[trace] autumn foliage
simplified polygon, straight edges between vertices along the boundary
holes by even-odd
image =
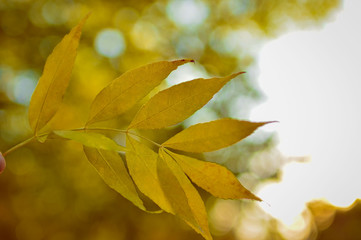
[[[91,106],[89,117],[83,128],[62,130],[51,129],[48,124],[58,110],[70,80],[83,25],[88,17],[88,15],[64,37],[47,59],[43,73],[32,96],[29,108],[29,122],[35,136],[25,142],[35,139],[42,143],[51,138],[69,139],[83,144],[85,154],[105,183],[142,210],[155,213],[164,211],[177,216],[183,220],[206,239],[212,239],[209,229],[206,210],[202,199],[192,182],[217,197],[227,199],[260,199],[245,188],[229,170],[218,164],[204,161],[188,156],[185,152],[200,153],[214,151],[231,145],[245,138],[267,122],[252,122],[226,118],[194,125],[180,132],[161,144],[155,142],[141,135],[137,129],[161,129],[180,123],[205,105],[223,86],[243,72],[235,73],[228,76],[205,79],[200,78],[181,83],[159,92],[152,97],[140,108],[127,129],[108,128],[99,126],[100,122],[114,118],[124,113],[136,105],[156,87],[173,71],[179,66],[194,61],[188,59],[155,62],[126,72],[114,80],[96,96]],[[159,206],[160,210],[149,210],[137,189]],[[126,145],[121,145],[105,134],[111,132],[125,135]],[[0,154],[0,172],[5,168],[5,159]],[[159,152],[154,151],[148,144],[152,144]],[[122,158],[119,153],[125,153],[125,163]],[[5,156],[17,147],[5,153]]]

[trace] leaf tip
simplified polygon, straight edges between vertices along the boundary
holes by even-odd
[[[236,76],[235,77],[242,74],[247,73],[245,71],[242,71],[232,74]]]
[[[2,153],[0,151],[0,174],[3,172],[6,166],[6,162],[4,157]]]
[[[78,33],[74,35],[77,36],[79,38],[80,38],[81,32],[84,25],[88,18],[90,17],[91,13],[92,12],[88,12],[85,16],[85,17],[80,20],[77,26],[74,27]]]
[[[90,10],[81,21],[81,22],[85,22],[90,16],[92,13]]]
[[[255,197],[251,199],[253,200],[257,200],[255,201],[263,202],[263,200],[255,195],[252,196]]]
[[[180,62],[182,64],[189,63],[190,62],[195,63],[195,60],[191,59],[179,59],[181,60],[176,60],[173,62]]]
[[[238,199],[246,199],[256,201],[263,202],[263,200],[257,196],[247,189],[246,189],[245,193],[244,191],[245,196],[243,196],[240,198]]]
[[[227,81],[225,82],[231,81],[229,80],[233,79],[238,76],[247,72],[243,71],[239,71],[241,72],[237,72],[227,76],[228,77],[220,78]]]
[[[279,123],[279,121],[278,121],[274,120],[276,121],[271,121],[259,122],[259,126],[263,126],[269,124],[275,123]]]

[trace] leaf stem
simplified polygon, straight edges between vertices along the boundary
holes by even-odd
[[[12,147],[3,153],[3,155],[4,157],[10,153],[23,146],[24,146],[29,143],[34,139],[35,139],[35,136],[33,136],[16,145]]]
[[[157,142],[154,141],[141,135],[136,134],[136,133],[131,132],[127,132],[130,134],[144,139],[157,146],[158,147],[162,147],[162,145],[157,143]]]
[[[147,141],[157,146],[158,147],[162,147],[162,145],[148,138],[138,134],[131,132],[127,131],[129,130],[124,130],[112,128],[97,127],[91,128],[84,127],[84,128],[71,129],[71,131],[88,131],[86,130],[95,131],[99,130],[102,131],[110,131],[117,132],[125,134],[130,134],[146,140]],[[36,138],[36,136],[33,136],[16,145],[12,147],[3,153],[3,155],[4,157],[14,151],[26,145],[32,141]],[[49,134],[50,133],[45,133],[47,134],[42,134],[38,136],[37,137],[41,137],[41,136]]]
[[[85,128],[72,129],[72,131],[86,131],[84,130],[96,131],[100,130],[101,131],[110,131],[117,132],[125,134],[130,134],[137,137],[142,138],[151,143],[157,146],[157,147],[161,147],[162,145],[148,138],[138,134],[131,132],[128,130],[124,130],[112,128],[98,127],[89,128],[87,127],[83,127]]]

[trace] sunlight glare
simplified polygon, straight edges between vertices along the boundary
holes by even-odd
[[[359,79],[359,64],[361,60],[361,36],[355,28],[355,23],[361,21],[361,17],[357,9],[361,9],[361,2],[355,1],[345,1],[343,9],[337,15],[335,21],[329,23],[319,30],[291,32],[265,45],[261,52],[259,85],[267,97],[267,101],[252,112],[251,119],[255,121],[261,121],[266,119],[277,120],[281,123],[273,126],[279,136],[279,148],[282,153],[288,156],[308,156],[311,160],[305,163],[290,163],[285,165],[281,182],[266,185],[259,191],[259,196],[272,206],[263,209],[289,225],[297,214],[301,213],[306,203],[314,199],[325,199],[336,206],[344,207],[353,203],[356,199],[361,197],[359,184],[361,176],[358,172],[361,166],[360,157],[360,150],[358,141],[361,131],[359,124],[361,120],[360,108],[361,98],[358,92],[361,86]]]

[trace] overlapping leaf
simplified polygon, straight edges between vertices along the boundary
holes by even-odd
[[[213,196],[225,199],[244,199],[242,198],[257,200],[261,200],[253,194],[242,185],[234,175],[234,174],[224,167],[215,163],[207,162],[203,161],[190,157],[174,153],[170,151],[166,151],[167,154],[176,160],[181,167],[184,172],[188,175],[190,179],[200,187],[212,194]]]
[[[206,239],[213,239],[209,231],[206,209],[202,200],[198,192],[194,187],[177,163],[167,154],[166,155],[161,148],[159,154],[160,156],[158,164],[158,172],[161,185],[164,190],[166,195],[170,201],[176,215],[183,219],[186,222],[197,232],[201,234]]]
[[[149,64],[126,72],[114,80],[98,94],[92,104],[88,121],[88,124],[105,120],[110,119],[125,112],[132,107],[145,96],[154,88],[160,84],[169,74],[179,66],[189,62],[193,62],[193,60],[183,59],[182,60],[170,61],[162,61]]]
[[[168,147],[174,149],[190,152],[195,152],[199,153],[212,151],[220,149],[231,145],[243,139],[251,134],[259,127],[269,122],[252,122],[226,118],[227,119],[221,119],[210,122],[197,124],[190,127],[177,134],[162,144],[164,147]]]
[[[127,150],[126,155],[126,159],[129,172],[135,183],[138,186],[139,190],[156,203],[160,208],[169,213],[175,214],[175,213],[169,200],[165,195],[163,190],[160,184],[157,167],[158,167],[158,155],[146,146],[129,136],[127,136],[127,140],[126,144]]]
[[[54,133],[61,137],[73,140],[78,142],[84,145],[85,146],[95,148],[112,151],[121,151],[125,152],[126,148],[122,146],[119,145],[111,139],[101,134],[92,132],[79,131],[57,130],[59,131],[54,131]]]
[[[29,107],[29,121],[30,125],[33,130],[35,135],[38,135],[39,131],[48,123],[55,114],[61,104],[63,96],[70,80],[72,70],[76,56],[76,51],[78,46],[82,28],[89,15],[88,15],[63,38],[61,42],[57,45],[49,56],[45,64],[42,76],[40,78],[31,99]]]
[[[84,151],[89,161],[95,168],[106,184],[112,188],[130,201],[135,205],[141,209],[145,211],[146,210],[141,199],[140,199],[134,184],[129,175],[124,164],[122,159],[117,152],[112,151],[108,151],[95,148],[84,147]]]
[[[176,85],[160,92],[150,99],[139,111],[128,127],[130,129],[155,129],[170,126],[178,123],[186,119],[203,106],[230,80],[242,73],[242,71],[223,78],[197,79]]]
[[[130,174],[138,187],[142,192],[160,206],[162,209],[179,217],[189,224],[194,230],[201,234],[207,239],[212,239],[208,227],[207,216],[204,204],[197,191],[174,160],[166,156],[162,158],[146,146],[134,139],[128,136],[127,139],[127,148],[130,150],[126,152],[127,163]]]

